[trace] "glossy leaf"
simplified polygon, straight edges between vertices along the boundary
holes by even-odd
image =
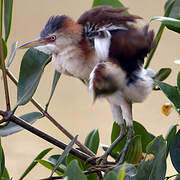
[[[5,34],[5,40],[6,42],[8,38],[10,33],[11,28],[12,14],[13,4],[13,0],[5,0],[4,3],[4,20]]]
[[[170,74],[171,73],[171,69],[169,68],[161,68],[155,75],[153,78],[154,79],[161,81],[165,80]]]
[[[157,48],[161,38],[162,34],[164,30],[165,26],[164,24],[160,24],[162,25],[160,26],[155,38],[155,42],[156,42],[154,47],[149,54],[149,55],[146,61],[145,68],[147,69],[149,66],[153,56],[154,56],[154,54]],[[175,2],[175,0],[172,0],[167,6],[167,8],[165,10],[164,17],[168,17],[170,14]]]
[[[157,136],[152,142],[148,144],[147,149],[147,154],[152,154],[154,155],[154,159],[150,160],[143,160],[139,165],[137,168],[137,173],[135,177],[135,180],[142,180],[146,179],[151,180],[157,180],[164,179],[166,172],[166,153],[167,149],[166,143],[162,136]]]
[[[4,39],[2,39],[3,51],[4,59],[6,59],[8,53],[6,41],[5,43]]]
[[[17,102],[17,106],[20,105],[25,105],[31,99],[35,92],[38,86],[41,76],[46,65],[46,64],[50,62],[51,56],[32,48],[25,53],[25,54],[22,60],[20,71],[19,79],[18,84]]]
[[[67,176],[68,178],[68,180],[87,180],[86,176],[84,175],[82,171],[78,165],[78,164],[77,160],[73,160],[67,168],[64,174],[64,178],[65,177]]]
[[[179,71],[177,78],[177,87],[180,93],[180,73]]]
[[[48,158],[48,162],[49,161],[53,164],[57,164],[57,162],[59,158],[61,155],[57,154],[51,156]],[[66,161],[64,159],[62,162],[62,165],[66,166]]]
[[[105,180],[117,180],[117,176],[115,172],[111,171],[109,172],[108,172],[104,179]]]
[[[4,172],[2,178],[3,176],[2,180],[6,180],[10,180],[9,174],[7,168],[5,168]],[[3,179],[3,178],[4,178],[5,179]]]
[[[123,180],[126,180],[133,179],[133,178],[136,174],[136,169],[134,165],[126,163],[119,165],[114,168],[113,171],[115,171],[118,176],[118,178],[116,179],[121,180],[123,177]]]
[[[125,160],[127,163],[134,164],[138,164],[142,158],[142,151],[141,136],[139,135],[135,136],[134,136],[131,141],[128,148],[125,158]]]
[[[142,144],[142,151],[144,152],[146,151],[146,147],[148,143],[152,141],[153,138],[150,135],[144,127],[145,126],[143,126],[139,123],[135,121],[133,121],[134,131],[135,131],[135,135],[139,135],[141,136]],[[114,142],[115,139],[119,136],[120,132],[120,126],[116,123],[114,122],[111,134],[111,143]],[[121,152],[126,142],[126,137],[115,147],[114,151],[116,151]]]
[[[70,151],[77,140],[77,137],[79,136],[75,136],[74,138],[67,146],[57,161],[57,162],[52,171],[50,176],[51,178],[53,174],[62,162]]]
[[[0,140],[0,179],[3,175],[5,170],[5,158],[3,149],[1,143],[1,138]]]
[[[17,41],[13,43],[11,49],[11,53],[7,63],[6,67],[9,67],[11,64],[15,56],[17,47],[18,41]]]
[[[167,97],[174,105],[180,115],[180,111],[178,111],[180,108],[180,94],[177,88],[178,87],[175,87],[163,82],[155,80],[155,81]]]
[[[4,137],[5,136],[7,136],[18,132],[24,129],[25,128],[23,128],[20,126],[12,122],[9,122],[7,126],[4,126],[4,127],[0,129],[0,135]],[[42,114],[38,112],[32,112],[27,114],[26,114],[22,116],[20,116],[20,118],[29,123],[32,124],[37,120],[42,117]]]
[[[86,166],[84,161],[77,157],[69,153],[67,157],[66,158],[66,164],[69,165],[73,160],[77,160],[78,162],[79,167],[83,170],[85,170],[85,168]]]
[[[150,20],[153,21],[160,21],[169,29],[174,31],[178,33],[180,33],[180,20],[178,20],[173,18],[167,17],[154,17]]]
[[[167,134],[165,138],[167,142],[167,153],[166,155],[167,157],[169,152],[170,146],[176,134],[177,128],[177,124],[172,126],[171,125],[170,129],[169,129]]]
[[[6,42],[2,39],[3,52],[4,60],[6,59],[7,55],[7,47]],[[1,60],[0,62],[0,70],[1,68]]]
[[[37,164],[38,163],[37,160],[41,160],[48,152],[49,154],[49,150],[50,151],[54,148],[48,148],[44,150],[40,153],[38,155],[32,162],[24,172],[19,179],[20,180],[24,179],[24,178]]]
[[[93,3],[92,7],[94,7],[102,5],[109,5],[113,7],[120,8],[120,7],[124,7],[124,5],[118,0],[94,0]]]
[[[87,146],[90,150],[96,154],[99,146],[99,140],[100,142],[98,129],[95,129],[91,131],[88,135],[85,140],[85,146]]]
[[[179,157],[180,151],[180,129],[175,136],[170,146],[170,156],[172,163],[174,167],[177,171],[178,172],[180,173],[180,155]]]
[[[176,19],[180,19],[180,13],[179,15],[180,9],[180,0],[168,0],[165,5],[165,11],[166,11],[169,5],[173,2],[175,2],[169,15],[169,17],[176,18]]]
[[[48,108],[48,107],[53,95],[58,81],[60,77],[61,73],[55,70],[53,82],[50,96],[48,101],[46,105],[46,112]]]
[[[41,164],[41,165],[52,171],[55,165],[48,161],[44,160],[37,160],[35,161]],[[60,170],[62,169],[58,168],[57,168],[55,172],[56,174],[61,175],[65,172]]]

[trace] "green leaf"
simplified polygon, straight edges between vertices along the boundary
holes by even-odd
[[[54,93],[55,88],[56,88],[57,83],[60,77],[61,73],[55,70],[53,82],[50,96],[48,101],[46,105],[46,108],[45,108],[47,112],[48,107]]]
[[[11,64],[15,56],[17,47],[18,41],[17,41],[13,43],[11,49],[11,53],[7,63],[6,67],[9,67]]]
[[[117,180],[117,176],[115,172],[111,171],[109,172],[108,172],[104,179],[105,180]]]
[[[1,138],[0,140],[0,179],[3,175],[5,170],[5,158],[3,149],[1,143]]]
[[[166,25],[162,24],[161,25],[156,35],[155,40],[156,43],[154,47],[149,54],[149,55],[146,61],[145,68],[146,69],[148,68],[152,59],[152,57],[153,57],[156,50],[160,41],[162,34],[164,30],[165,26]],[[166,9],[165,10],[164,17],[168,17],[171,11],[176,0],[172,0],[168,5]]]
[[[51,162],[44,160],[37,160],[35,161],[41,164],[41,165],[52,171],[54,167],[54,163],[53,165]],[[56,174],[61,175],[65,172],[61,170],[63,169],[57,168],[55,172]]]
[[[177,78],[177,87],[180,92],[180,73],[179,71]]]
[[[48,158],[48,161],[55,165],[55,163],[56,165],[59,158],[61,155],[57,154],[53,155]],[[62,165],[66,166],[66,163],[65,158],[62,162]]]
[[[6,42],[9,36],[11,27],[12,15],[13,4],[13,0],[5,0],[4,3],[4,20],[5,34],[5,40]]]
[[[7,126],[4,126],[4,127],[0,129],[0,136],[4,136],[2,137],[6,136],[16,133],[24,129],[25,128],[23,128],[20,126],[12,122],[9,122]],[[38,112],[32,112],[27,114],[26,114],[22,116],[20,116],[20,118],[29,123],[32,124],[38,119],[42,117],[42,114]]]
[[[3,175],[4,180],[10,180],[9,174],[7,168],[5,168]]]
[[[167,153],[166,155],[167,157],[169,152],[170,146],[176,134],[178,124],[177,126],[177,124],[172,126],[169,128],[169,129],[167,134],[165,138],[167,142]]]
[[[167,17],[163,17],[157,16],[159,17],[155,17],[151,18],[150,22],[155,21],[160,21],[169,29],[174,31],[178,33],[180,33],[180,20],[175,19],[173,18]]]
[[[161,68],[155,75],[153,78],[154,79],[161,81],[165,80],[170,74],[171,73],[171,69],[169,68]]]
[[[65,149],[62,154],[57,161],[57,163],[54,167],[51,173],[50,177],[52,177],[53,174],[62,162],[70,151],[77,140],[77,137],[79,136],[75,136],[73,140],[69,143]]]
[[[2,39],[3,51],[4,59],[6,59],[8,51],[7,49],[7,45],[5,41],[3,40],[5,39]]]
[[[5,41],[4,40],[3,38],[2,41],[3,51],[4,61],[6,59],[7,55],[7,46]],[[0,64],[0,69],[2,69],[1,65],[1,61]]]
[[[66,164],[68,165],[72,162],[70,161],[77,160],[78,162],[79,167],[83,170],[85,170],[86,166],[84,161],[77,157],[69,153],[67,157],[66,158]]]
[[[144,127],[144,126],[139,123],[135,121],[133,121],[134,131],[135,131],[135,135],[139,135],[141,136],[142,146],[142,151],[144,152],[146,151],[146,147],[148,143],[152,141],[153,138],[152,137],[147,131]],[[111,142],[112,144],[119,135],[120,133],[120,126],[115,122],[114,122],[111,134]],[[114,151],[117,152],[115,151],[121,152],[126,142],[126,137],[115,147]]]
[[[142,158],[142,151],[141,136],[139,135],[137,135],[133,137],[130,143],[125,157],[125,161],[128,163],[133,164],[138,164]]]
[[[102,5],[107,5],[117,8],[124,7],[124,5],[118,0],[94,0],[93,3],[92,7],[94,7]]]
[[[173,2],[175,2],[173,5],[172,9],[169,15],[169,17],[176,18],[176,19],[180,19],[180,0],[168,0],[165,5],[165,11],[166,11],[169,5]]]
[[[64,178],[65,177],[67,176],[68,178],[68,180],[87,180],[86,176],[84,175],[82,171],[78,165],[78,164],[77,160],[73,160],[67,168],[64,174]]]
[[[180,158],[179,153],[180,155],[180,129],[175,136],[170,146],[170,157],[173,165],[176,170],[176,171],[180,173]]]
[[[179,114],[180,114],[180,111],[178,111],[180,108],[180,93],[177,88],[178,87],[175,87],[163,82],[155,80],[155,81],[161,89],[163,92],[167,97],[174,105]]]
[[[53,149],[54,148],[48,148],[44,150],[40,153],[38,155],[32,162],[24,172],[21,176],[19,180],[25,179],[24,178],[37,164],[38,163],[37,160],[41,160],[47,153]]]
[[[99,140],[100,142],[98,129],[95,129],[91,131],[88,135],[85,140],[85,143],[84,143],[86,147],[87,147],[93,152],[96,154],[99,146]]]
[[[32,48],[25,53],[25,54],[22,60],[20,71],[18,86],[17,101],[17,105],[15,106],[24,105],[31,99],[35,92],[38,86],[41,76],[46,65],[50,62],[51,56]]]
[[[157,136],[152,142],[148,144],[147,149],[147,154],[152,154],[154,155],[154,159],[152,160],[143,160],[139,165],[137,168],[137,173],[135,177],[135,180],[142,180],[146,179],[151,180],[157,180],[164,179],[166,172],[166,153],[167,149],[166,142],[163,138],[162,136]]]

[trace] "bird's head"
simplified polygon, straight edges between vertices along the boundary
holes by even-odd
[[[53,53],[58,53],[58,51],[59,51],[70,44],[74,44],[79,42],[81,40],[82,26],[74,21],[69,17],[64,15],[60,15],[62,16],[54,16],[50,17],[48,21],[43,29],[40,33],[40,37],[39,38],[35,40],[24,44],[19,47],[20,48],[25,48],[36,47],[40,50],[50,54]]]

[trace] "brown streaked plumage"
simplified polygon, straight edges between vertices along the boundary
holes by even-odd
[[[154,46],[154,31],[148,31],[148,25],[141,29],[135,28],[136,21],[142,18],[138,16],[124,13],[127,8],[115,8],[108,6],[99,6],[89,10],[82,14],[76,22],[68,16],[63,15],[61,16],[51,17],[40,34],[40,38],[36,40],[21,46],[21,48],[26,48],[34,46],[40,50],[52,54],[52,61],[56,70],[66,75],[75,77],[83,81],[83,83],[87,85],[95,98],[102,97],[106,99],[110,104],[111,110],[113,115],[113,119],[121,126],[121,133],[119,137],[105,153],[103,156],[99,158],[101,163],[105,163],[108,155],[121,139],[125,136],[126,132],[125,124],[123,119],[125,119],[126,124],[129,128],[127,141],[119,163],[123,162],[127,149],[134,132],[133,128],[132,103],[144,101],[152,90],[153,81],[152,80],[152,72],[143,68],[144,59]]]

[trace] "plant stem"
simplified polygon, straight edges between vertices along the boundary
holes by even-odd
[[[4,86],[5,95],[6,103],[6,107],[9,112],[10,110],[10,103],[9,92],[7,80],[6,71],[4,58],[3,51],[2,36],[2,15],[3,11],[2,13],[3,9],[3,0],[1,0],[0,15],[0,60],[2,69],[2,73]]]
[[[156,44],[155,46],[151,51],[148,57],[144,68],[147,69],[149,66],[153,56],[157,48],[163,32],[164,31],[165,25],[161,24],[161,25],[156,36],[155,41],[156,39]],[[177,0],[173,0],[166,9],[164,16],[164,17],[168,17],[169,16],[174,4],[176,1]]]
[[[45,116],[61,131],[62,132],[70,139],[72,140],[74,138],[72,134],[71,134],[63,127],[46,111],[45,110],[33,97],[31,100],[31,101],[34,106]],[[95,154],[88,148],[80,142],[78,141],[76,141],[76,145],[78,145],[84,152],[90,156],[95,156]],[[17,85],[17,81],[13,74],[7,69],[7,73],[8,77],[12,80],[15,85]]]
[[[50,136],[47,134],[32,126],[28,123],[22,119],[13,115],[11,111],[5,111],[5,112],[0,110],[0,115],[1,115],[8,121],[9,121],[13,122],[27,130],[39,137],[58,147],[64,150],[67,146],[67,145],[51,136]],[[90,158],[90,156],[82,152],[72,148],[70,152],[70,153],[79,158],[85,161]],[[95,161],[90,161],[91,165],[96,164]]]

